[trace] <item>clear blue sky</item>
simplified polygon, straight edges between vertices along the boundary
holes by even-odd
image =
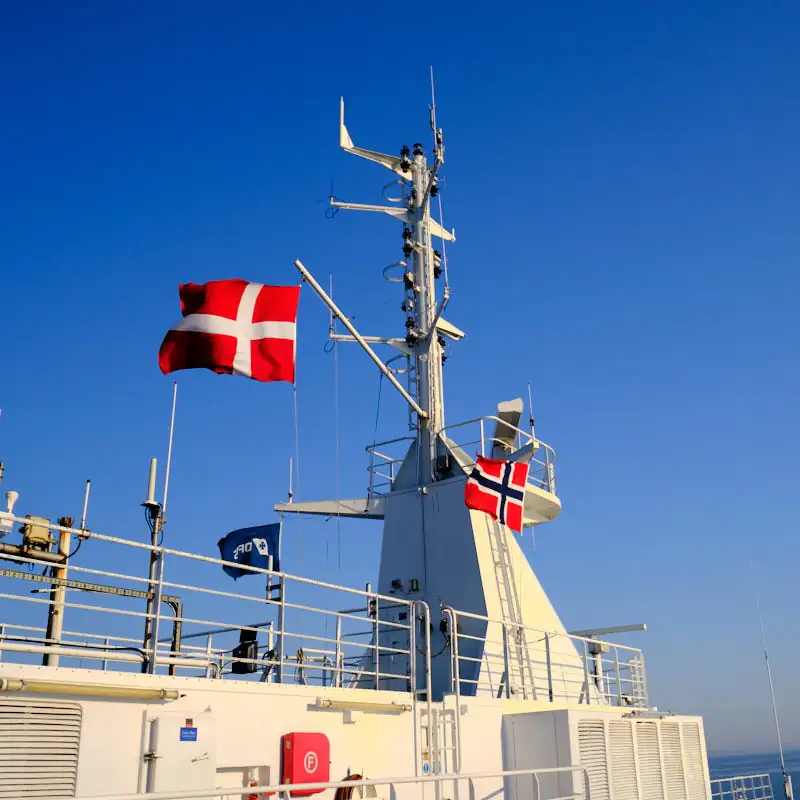
[[[800,186],[800,8],[793,2],[514,3],[500,7],[470,2],[384,6],[351,4],[6,2],[0,11],[2,370],[0,374],[0,454],[23,513],[78,515],[84,478],[95,481],[90,522],[95,529],[145,539],[140,518],[148,457],[165,453],[171,382],[156,367],[157,345],[178,314],[177,284],[237,276],[274,283],[295,282],[292,260],[299,257],[323,279],[333,271],[337,298],[367,333],[401,331],[400,296],[379,271],[399,255],[399,232],[389,219],[323,214],[331,178],[340,197],[376,203],[388,174],[337,152],[338,97],[343,93],[355,142],[388,152],[427,137],[428,63],[436,67],[440,118],[447,144],[445,214],[460,239],[450,250],[453,297],[448,317],[469,332],[446,364],[448,420],[491,413],[496,401],[520,395],[532,380],[539,436],[556,447],[563,516],[538,532],[534,566],[570,628],[644,621],[651,694],[660,707],[705,714],[711,748],[772,749],[773,739],[747,557],[751,552],[760,583],[787,742],[800,747],[798,540],[797,316]],[[168,526],[172,544],[210,554],[226,529],[272,519],[271,503],[284,497],[288,459],[294,450],[290,387],[182,372]],[[328,317],[308,290],[301,299],[298,392],[301,427],[301,498],[331,497],[335,483],[332,356],[323,353]],[[361,586],[376,575],[380,528],[368,523],[342,524],[342,573],[336,576],[336,524],[310,521],[288,529],[285,567]],[[373,439],[378,379],[359,352],[341,351],[341,492],[358,497],[366,484],[364,446]],[[377,434],[384,439],[403,433],[403,407],[385,391]]]

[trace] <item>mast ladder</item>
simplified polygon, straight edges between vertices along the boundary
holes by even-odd
[[[519,694],[526,699],[536,699],[536,693],[534,676],[526,634],[523,623],[517,588],[507,540],[507,528],[496,521],[489,525],[489,539],[497,584],[504,630],[503,635],[508,654],[508,667],[505,681],[509,689],[509,693]]]

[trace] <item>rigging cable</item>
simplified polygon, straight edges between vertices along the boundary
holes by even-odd
[[[379,424],[379,420],[381,399],[381,395],[382,383],[384,375],[382,371],[379,374],[379,386],[378,390],[375,423],[373,438],[373,449],[377,443],[377,433]]]

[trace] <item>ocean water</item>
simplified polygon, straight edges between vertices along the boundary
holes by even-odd
[[[767,753],[765,754],[725,754],[715,755],[709,754],[709,769],[711,779],[744,776],[765,773],[770,774],[772,781],[772,786],[776,800],[783,800],[783,783],[780,770],[780,761],[777,753]],[[784,752],[787,770],[791,775],[796,798],[800,798],[800,750]]]

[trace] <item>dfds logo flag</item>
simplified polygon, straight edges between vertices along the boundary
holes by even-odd
[[[262,569],[269,569],[269,557],[272,556],[272,570],[280,571],[279,556],[279,548],[281,524],[275,523],[269,525],[259,526],[235,530],[219,540],[218,544],[222,560]],[[235,579],[245,575],[258,575],[261,574],[231,566],[223,566],[223,570],[229,575]]]

